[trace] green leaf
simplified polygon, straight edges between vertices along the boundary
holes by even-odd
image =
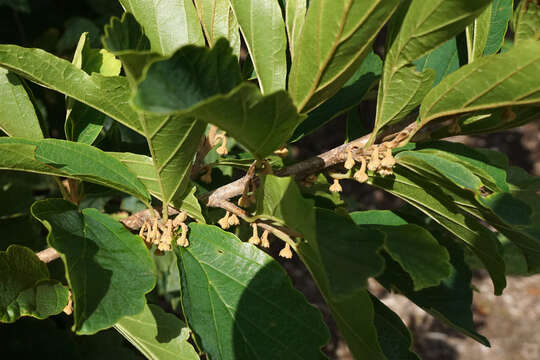
[[[513,12],[513,6],[514,0],[494,0],[492,4],[490,24],[489,32],[486,45],[483,51],[483,56],[491,55],[499,51],[503,44],[508,27],[509,21],[511,20]]]
[[[523,41],[532,40],[540,41],[540,4],[534,1],[524,0],[525,1],[520,1],[514,13],[514,16],[512,22],[514,33],[514,41],[515,45],[520,45]]]
[[[465,243],[482,261],[489,273],[494,284],[495,294],[501,294],[506,285],[505,274],[505,265],[499,250],[499,244],[494,234],[479,223],[470,215],[464,212],[457,204],[461,201],[467,202],[467,199],[460,198],[459,194],[444,191],[441,187],[400,166],[394,168],[394,177],[376,177],[369,180],[372,185],[379,187],[403,199],[433,219],[447,230]]]
[[[204,45],[204,38],[193,2],[189,0],[169,0],[154,2],[150,2],[143,0],[119,0],[126,11],[134,15],[137,20],[142,26],[145,34],[148,38],[150,42],[152,51],[166,56],[171,54],[179,48],[188,44]]]
[[[209,45],[213,46],[217,40],[221,37],[228,39],[235,55],[240,59],[240,50],[241,44],[239,30],[239,26],[228,0],[195,0],[195,4],[204,33]]]
[[[401,293],[423,309],[441,321],[483,344],[489,347],[489,341],[484,337],[476,332],[471,309],[473,295],[471,285],[472,274],[463,259],[463,251],[458,245],[446,240],[443,244],[448,248],[452,265],[450,277],[442,281],[439,286],[428,288],[414,292],[412,280],[400,267],[397,263],[388,258],[385,272],[376,279],[388,289],[394,289]]]
[[[426,55],[414,62],[416,65],[416,70],[421,72],[427,69],[433,69],[436,73],[433,85],[437,85],[441,80],[449,74],[460,68],[460,53],[458,47],[458,41],[456,37],[454,37],[444,43],[439,47],[430,52]]]
[[[374,320],[378,335],[378,341],[387,359],[416,360],[420,360],[417,354],[414,353],[411,348],[413,343],[411,333],[407,327],[402,321],[399,316],[390,309],[375,297],[376,296],[371,295],[371,299],[375,313]]]
[[[86,105],[68,97],[66,100],[66,111],[65,132],[67,140],[76,141],[92,145],[102,130],[106,115]],[[110,53],[103,49],[99,50],[91,48],[88,40],[87,33],[82,33],[72,63],[89,74],[96,73],[106,76],[116,76],[120,74],[121,68],[121,63]]]
[[[5,251],[0,251],[0,287],[2,291],[0,298],[0,322],[12,323],[22,316],[30,316],[41,319],[60,313],[67,304],[69,295],[67,288],[57,281],[49,279],[49,272],[45,263],[41,262],[31,249],[17,245],[12,245]]]
[[[277,0],[229,0],[239,25],[253,63],[261,90],[262,94],[270,94],[285,88],[287,72],[286,49],[287,41],[284,22],[280,6]]]
[[[160,191],[159,181],[151,158],[143,155],[128,153],[118,153],[110,152],[109,154],[124,164],[132,173],[136,174],[137,178],[141,181],[151,194],[161,201],[162,199],[162,195]],[[174,197],[171,202],[171,205],[177,209],[186,211],[189,216],[197,220],[198,222],[205,223],[205,220],[202,214],[200,205],[195,195],[196,187],[193,186],[189,192],[179,197]]]
[[[215,124],[239,141],[256,156],[262,158],[282,146],[290,137],[295,127],[302,119],[285,91],[280,91],[263,97],[255,85],[247,83],[235,87],[241,80],[240,72],[236,57],[232,55],[226,40],[219,40],[212,49],[187,46],[179,50],[169,59],[153,63],[147,70],[146,77],[139,85],[133,101],[139,107],[145,110],[166,114],[174,114],[182,119],[194,117],[199,121],[197,127],[204,122]],[[158,128],[163,133],[165,129],[157,124],[152,129]],[[179,122],[175,122],[170,121],[170,127]],[[195,145],[199,145],[199,136]],[[194,141],[195,137],[188,138]]]
[[[0,66],[12,71],[38,84],[62,93],[97,110],[102,112],[131,129],[141,134],[142,130],[137,113],[129,104],[131,92],[128,81],[125,77],[113,76],[108,77],[95,73],[89,75],[83,70],[63,59],[57,57],[40,49],[25,48],[14,45],[0,45]]]
[[[142,183],[122,163],[99,149],[86,144],[54,139],[31,140],[16,138],[0,138],[0,169],[8,169],[22,171],[42,173],[47,175],[64,176],[83,180],[114,188],[133,195],[146,202],[151,198],[148,192]]]
[[[28,0],[0,0],[0,6],[7,6],[11,8],[16,11],[24,12],[25,13],[29,13],[30,11],[30,6],[28,2]]]
[[[300,37],[295,43],[294,54],[289,80],[289,91],[299,110],[303,112],[308,112],[337,93],[358,68],[371,49],[374,40],[377,34],[399,5],[399,1],[395,0],[384,1],[376,0],[356,1],[340,0],[331,2],[320,0],[311,0]]]
[[[32,214],[50,231],[47,240],[49,245],[58,251],[65,265],[66,275],[72,293],[74,308],[74,330],[79,334],[92,334],[112,326],[123,317],[140,313],[145,306],[145,295],[155,286],[155,268],[145,244],[141,238],[133,234],[109,216],[91,208],[84,209],[81,213],[73,203],[58,199],[49,199],[36,202],[31,208]]]
[[[32,139],[43,139],[43,134],[36,111],[24,85],[17,75],[4,69],[0,68],[0,129],[9,136],[15,136],[24,137]]]
[[[469,1],[445,0],[428,1],[420,0],[412,0],[402,21],[400,30],[391,45],[385,59],[382,84],[379,88],[379,92],[373,140],[377,133],[383,126],[401,119],[416,107],[422,100],[433,83],[434,77],[433,71],[429,70],[419,73],[410,64],[458,34],[489,4],[490,0],[473,0]]]
[[[448,76],[428,93],[422,102],[420,110],[420,127],[433,120],[445,117],[456,116],[475,111],[540,103],[540,83],[535,75],[540,71],[540,42],[526,42],[502,54],[481,58],[472,63],[461,68]]]
[[[136,347],[147,359],[156,360],[169,360],[173,359],[192,360],[200,359],[192,345],[188,342],[190,331],[181,320],[174,315],[166,312],[156,305],[146,305],[141,313],[133,316],[127,316],[123,318],[114,325],[115,329]]]
[[[182,284],[182,307],[189,326],[195,332],[198,342],[211,358],[222,359],[248,359],[252,358],[267,359],[285,358],[304,359],[324,359],[320,349],[328,340],[329,334],[320,314],[315,308],[309,305],[301,294],[293,288],[289,279],[281,266],[269,256],[252,245],[240,242],[235,236],[216,227],[191,223],[189,236],[191,245],[187,248],[175,247]],[[301,337],[293,335],[302,333]]]
[[[289,50],[291,55],[291,59],[294,59],[294,53],[296,48],[296,44],[300,37],[305,20],[307,9],[307,0],[287,0],[285,7],[285,15],[287,34],[289,46]]]
[[[341,89],[332,97],[310,112],[307,117],[295,130],[293,137],[295,141],[314,131],[338,116],[360,104],[369,91],[376,85],[382,72],[382,61],[374,52],[370,52],[363,61],[360,67]]]
[[[394,261],[398,262],[401,266],[411,277],[413,281],[415,292],[424,288],[439,285],[441,281],[450,275],[450,270],[449,255],[445,248],[441,246],[429,231],[415,224],[408,224],[396,215],[389,211],[370,211],[366,212],[353,212],[350,215],[353,220],[364,232],[366,228],[374,227],[385,235],[384,244],[385,249]],[[367,227],[363,225],[372,225]]]

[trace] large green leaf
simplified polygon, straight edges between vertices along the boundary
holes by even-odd
[[[475,111],[540,103],[540,82],[535,75],[540,71],[540,42],[531,42],[521,44],[502,54],[481,58],[451,74],[428,93],[422,103],[420,110],[421,126],[435,119],[459,115]]]
[[[0,129],[9,136],[13,136],[24,137],[34,139],[40,139],[44,137],[36,111],[24,85],[17,75],[4,69],[0,68]]]
[[[525,0],[519,1],[519,4],[515,11],[512,21],[513,29],[515,34],[514,39],[515,44],[518,45],[522,42],[528,40],[540,40],[540,5],[537,1]]]
[[[307,0],[287,0],[285,6],[285,17],[288,41],[289,45],[289,49],[292,59],[294,59],[294,54],[296,47],[296,43],[300,36],[305,20],[307,9]]]
[[[21,47],[14,45],[0,45],[0,66],[8,69],[40,85],[60,92],[78,101],[88,105],[102,112],[126,126],[140,133],[142,130],[137,113],[129,104],[129,100],[131,92],[128,81],[125,77],[112,76],[108,77],[95,73],[89,75],[83,70],[67,61],[42,50]]]
[[[287,70],[287,62],[286,58],[287,40],[284,21],[280,6],[277,0],[230,0],[230,2],[244,38],[256,72],[261,90],[262,94],[268,94],[285,89]]]
[[[467,199],[462,199],[458,193],[452,193],[448,187],[448,192],[426,179],[422,176],[400,166],[394,169],[394,177],[378,177],[370,178],[370,183],[383,189],[403,199],[429,216],[451,233],[464,242],[481,260],[491,276],[496,294],[501,294],[506,285],[505,274],[505,265],[499,250],[499,242],[492,232],[476,221],[474,217],[463,211],[458,205],[461,200],[466,203]]]
[[[102,130],[106,115],[86,105],[68,97],[66,100],[66,114],[65,129],[66,139],[90,144],[94,142]],[[89,42],[87,33],[83,33],[77,46],[73,60],[73,64],[91,75],[93,72],[106,76],[116,76],[120,74],[121,68],[121,63],[110,53],[103,49],[99,50],[91,48]]]
[[[136,174],[137,178],[141,181],[151,194],[160,200],[162,200],[162,196],[158,178],[156,172],[152,159],[148,156],[130,153],[116,153],[110,152],[109,154],[124,164],[132,173]],[[190,217],[194,218],[199,222],[206,223],[202,213],[200,205],[195,195],[196,187],[194,187],[186,194],[179,194],[182,196],[173,197],[170,204],[177,209],[186,211]]]
[[[373,227],[381,232],[385,234],[384,247],[393,260],[399,263],[404,270],[410,275],[413,281],[415,292],[424,288],[438,285],[444,279],[450,275],[450,270],[449,255],[445,248],[441,246],[429,231],[415,224],[408,224],[402,219],[390,211],[372,211],[354,212],[350,214],[351,217],[356,224],[361,226],[362,231],[369,227]],[[405,223],[399,223],[400,220]]]
[[[404,17],[401,26],[386,55],[382,81],[379,91],[375,128],[373,139],[378,131],[387,124],[400,120],[416,107],[422,100],[433,83],[434,75],[433,71],[427,70],[419,74],[410,64],[458,34],[489,4],[490,0],[472,0],[468,1],[454,0],[438,0],[434,1],[412,0]]]
[[[73,203],[58,199],[49,199],[36,202],[32,207],[31,212],[49,231],[47,243],[58,251],[65,265],[66,275],[72,293],[74,308],[74,330],[79,334],[92,334],[112,326],[123,317],[140,313],[145,306],[145,295],[155,286],[155,267],[146,246],[141,238],[131,233],[118,222],[109,216],[91,208],[84,209],[81,213]]]
[[[30,316],[42,319],[60,313],[67,304],[69,295],[67,288],[57,281],[49,279],[49,272],[45,263],[41,262],[31,249],[17,245],[12,245],[5,251],[0,251],[0,290],[0,322],[13,322],[23,316]]]
[[[290,280],[280,265],[262,251],[250,244],[240,242],[235,236],[216,227],[191,223],[190,228],[190,247],[175,247],[181,279],[182,307],[189,327],[195,332],[198,342],[211,358],[226,360],[231,359],[248,359],[252,358],[267,359],[285,358],[290,359],[324,359],[320,349],[328,340],[329,335],[320,313],[306,302],[305,298],[292,287]]]
[[[190,360],[198,360],[199,357],[192,345],[188,342],[190,331],[181,320],[174,315],[166,312],[161,308],[155,305],[146,305],[141,313],[131,316],[127,316],[123,318],[114,325],[115,329],[134,345],[147,359],[154,360],[171,360],[175,359]]]
[[[289,81],[289,92],[300,111],[306,112],[316,107],[339,91],[339,90],[360,66],[363,60],[368,53],[377,34],[399,5],[399,1],[395,0],[382,1],[378,0],[355,1],[343,0],[333,1],[311,0],[301,34],[295,44],[293,61]]]
[[[403,271],[397,263],[388,258],[385,272],[376,279],[388,289],[392,289],[401,293],[430,314],[468,336],[489,347],[488,340],[476,332],[471,309],[473,295],[471,285],[472,274],[463,258],[463,251],[458,245],[446,239],[443,243],[449,250],[452,265],[451,274],[447,279],[443,280],[439,286],[427,288],[419,291],[414,291],[413,283],[407,273]]]
[[[119,161],[102,151],[86,144],[54,139],[31,140],[16,138],[0,138],[0,169],[24,171],[75,178],[114,188],[133,195],[148,203],[150,196],[145,187],[129,169]]]
[[[146,77],[139,85],[133,101],[139,107],[145,110],[165,114],[174,114],[181,119],[196,118],[200,123],[205,122],[215,124],[244,145],[253,154],[262,158],[283,145],[290,137],[295,127],[302,119],[285,91],[281,91],[262,97],[256,85],[245,83],[235,87],[240,81],[241,77],[236,58],[231,52],[226,40],[219,40],[212,49],[187,46],[179,50],[169,59],[153,63],[147,70]],[[156,125],[148,132],[152,135],[154,127],[167,135],[173,134]],[[180,122],[166,122],[172,126]],[[188,141],[196,141],[192,135]]]
[[[488,5],[482,12],[473,22],[473,23],[466,28],[466,32],[468,48],[468,61],[469,63],[482,56],[487,43],[488,38],[490,30],[493,3]]]
[[[145,34],[148,38],[150,42],[152,51],[164,55],[170,55],[179,48],[188,44],[204,45],[204,38],[193,2],[189,0],[164,0],[155,2],[142,0],[119,0],[127,12],[133,14],[137,20],[142,25]]]
[[[368,93],[377,83],[382,72],[382,61],[374,52],[370,52],[363,61],[360,67],[338,92],[332,97],[318,107],[308,113],[308,117],[295,129],[293,139],[297,140],[306,135],[314,131],[333,119],[358,105]]]
[[[239,26],[230,4],[228,0],[195,0],[196,9],[206,37],[209,45],[213,46],[217,40],[221,37],[228,39],[230,44],[233,49],[233,53],[239,58],[241,44],[239,30]]]

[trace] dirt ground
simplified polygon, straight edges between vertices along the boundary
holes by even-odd
[[[473,311],[478,332],[488,338],[491,343],[491,348],[486,347],[472,339],[465,337],[435,319],[404,297],[399,295],[389,294],[374,281],[370,283],[371,290],[388,306],[398,314],[413,332],[415,350],[424,360],[540,360],[540,275],[528,277],[509,277],[507,287],[502,296],[494,296],[491,281],[485,272],[476,271],[472,281],[475,289],[473,304]],[[535,122],[510,131],[479,137],[457,137],[452,140],[480,147],[501,151],[507,155],[512,165],[519,166],[536,176],[540,176],[540,122]],[[297,261],[283,263],[293,279],[295,286],[305,294],[309,301],[320,309],[332,333],[332,340],[324,350],[331,359],[340,360],[353,360],[353,359],[316,287],[303,265]],[[356,193],[362,201],[362,208],[394,208],[400,205],[400,201],[372,188],[353,185],[344,191]],[[300,157],[308,156],[310,152],[318,153],[338,144],[343,140],[327,136],[325,142],[309,143],[309,139],[301,146],[309,152],[298,155]],[[341,133],[340,124],[335,124],[333,129],[320,129],[328,133]]]

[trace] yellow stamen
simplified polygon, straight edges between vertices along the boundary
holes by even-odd
[[[351,149],[347,149],[347,158],[344,164],[345,169],[349,170],[353,168],[355,164],[355,162],[353,158]]]
[[[258,226],[254,223],[251,224],[253,232],[253,233],[251,237],[249,238],[248,242],[255,245],[259,245],[261,242],[261,240],[258,235],[257,227]]]
[[[148,238],[149,242],[151,242],[155,244],[158,244],[159,242],[160,236],[161,238],[160,233],[158,225],[158,220],[156,217],[153,221],[152,228],[151,232],[149,233]]]
[[[279,252],[279,256],[283,257],[284,258],[291,259],[293,255],[292,252],[290,245],[287,243],[286,243],[284,248]]]
[[[269,231],[265,229],[261,237],[261,246],[264,248],[269,248],[270,246],[270,244],[268,239]]]
[[[334,179],[333,183],[329,188],[330,191],[333,192],[341,192],[342,190],[342,188],[340,184],[338,179]]]
[[[229,220],[230,213],[227,210],[225,216],[218,221],[218,223],[222,229],[226,230],[227,229],[230,227]]]
[[[144,234],[145,230],[146,232],[147,226],[147,222],[145,221],[141,227],[139,231],[139,234],[138,234],[143,240],[145,239]]]

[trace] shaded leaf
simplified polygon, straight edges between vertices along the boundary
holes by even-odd
[[[155,286],[155,268],[148,251],[142,239],[132,234],[118,222],[94,209],[88,208],[80,212],[72,203],[58,199],[49,199],[36,202],[32,207],[32,213],[50,231],[47,240],[50,246],[58,251],[65,265],[67,279],[72,292],[74,308],[74,330],[79,334],[92,334],[112,326],[123,317],[140,313],[145,306],[145,294]]]
[[[413,342],[411,333],[407,327],[402,321],[398,315],[381,302],[375,296],[371,295],[371,299],[375,313],[374,320],[378,335],[378,341],[387,359],[416,360],[421,359],[412,350],[412,346]]]
[[[0,68],[0,129],[9,136],[13,136],[24,137],[32,139],[43,139],[43,134],[36,111],[24,85],[17,75],[4,69]]]
[[[0,298],[0,322],[13,322],[23,316],[30,316],[41,319],[60,313],[67,304],[69,295],[67,288],[57,281],[49,279],[49,272],[45,263],[41,262],[31,249],[17,245],[12,245],[5,252],[0,250],[0,287],[2,291]]]
[[[467,27],[466,32],[468,39],[469,51],[468,62],[471,63],[476,59],[482,56],[487,43],[490,30],[492,14],[493,10],[493,3],[490,3],[480,14],[473,22],[472,24]]]
[[[88,144],[92,144],[96,139],[102,130],[106,115],[86,105],[68,97],[66,100],[66,111],[65,132],[67,140],[82,142]],[[77,46],[73,60],[73,64],[85,71],[90,75],[95,72],[105,76],[116,76],[120,74],[121,64],[112,54],[103,49],[102,50],[92,49],[90,46],[87,33],[83,33]]]
[[[415,61],[417,71],[421,72],[427,69],[433,69],[436,73],[433,85],[437,85],[441,80],[449,74],[460,68],[460,52],[458,48],[458,39],[454,37],[444,43],[439,47],[430,52],[421,58]]]
[[[106,153],[96,148],[86,144],[54,139],[45,139],[36,141],[17,138],[0,138],[0,168],[3,169],[42,173],[49,175],[64,176],[88,181],[117,189],[133,195],[144,201],[148,202],[150,197],[145,187],[126,166]]]
[[[450,277],[442,281],[439,286],[428,288],[414,292],[412,280],[400,267],[397,263],[387,258],[387,267],[382,275],[376,279],[388,289],[396,290],[404,295],[431,315],[484,345],[489,346],[489,341],[484,337],[476,332],[471,309],[473,295],[471,285],[472,273],[463,260],[463,251],[455,244],[447,240],[443,243],[448,249],[452,266]]]
[[[150,2],[143,0],[119,0],[126,11],[134,15],[137,20],[142,26],[145,34],[148,38],[150,42],[152,51],[164,55],[170,55],[179,48],[188,44],[204,45],[204,38],[193,2],[189,0],[167,0],[155,2]]]
[[[377,34],[399,5],[399,1],[394,0],[386,1],[374,0],[353,2],[346,0],[333,1],[311,0],[302,31],[292,51],[294,55],[289,80],[289,91],[295,103],[301,112],[306,112],[316,107],[329,98],[335,95],[360,66],[364,59],[371,50],[371,46]],[[315,56],[313,54],[315,42]]]
[[[282,268],[269,256],[252,245],[240,242],[235,236],[216,227],[191,223],[189,236],[191,245],[187,248],[175,247],[182,284],[182,305],[189,327],[195,332],[198,342],[211,358],[228,359],[246,359],[250,358],[269,359],[281,358],[316,359],[324,359],[320,349],[328,340],[329,334],[319,312],[307,303],[302,295],[292,287],[290,280]],[[303,333],[302,337],[295,336],[299,332]]]
[[[287,41],[284,22],[280,6],[277,0],[229,0],[241,30],[256,72],[262,94],[268,94],[285,89],[285,85],[287,73],[286,50]]]
[[[421,127],[432,120],[444,117],[455,116],[475,111],[540,103],[540,83],[535,76],[540,70],[540,42],[527,42],[502,54],[479,59],[472,63],[461,68],[448,76],[427,94],[422,103],[420,110]]]
[[[172,314],[164,312],[161,308],[155,305],[146,305],[141,313],[133,316],[127,316],[123,318],[114,325],[115,329],[136,347],[147,359],[156,360],[178,359],[187,360],[199,359],[198,355],[193,347],[188,341],[190,331],[181,320]]]

